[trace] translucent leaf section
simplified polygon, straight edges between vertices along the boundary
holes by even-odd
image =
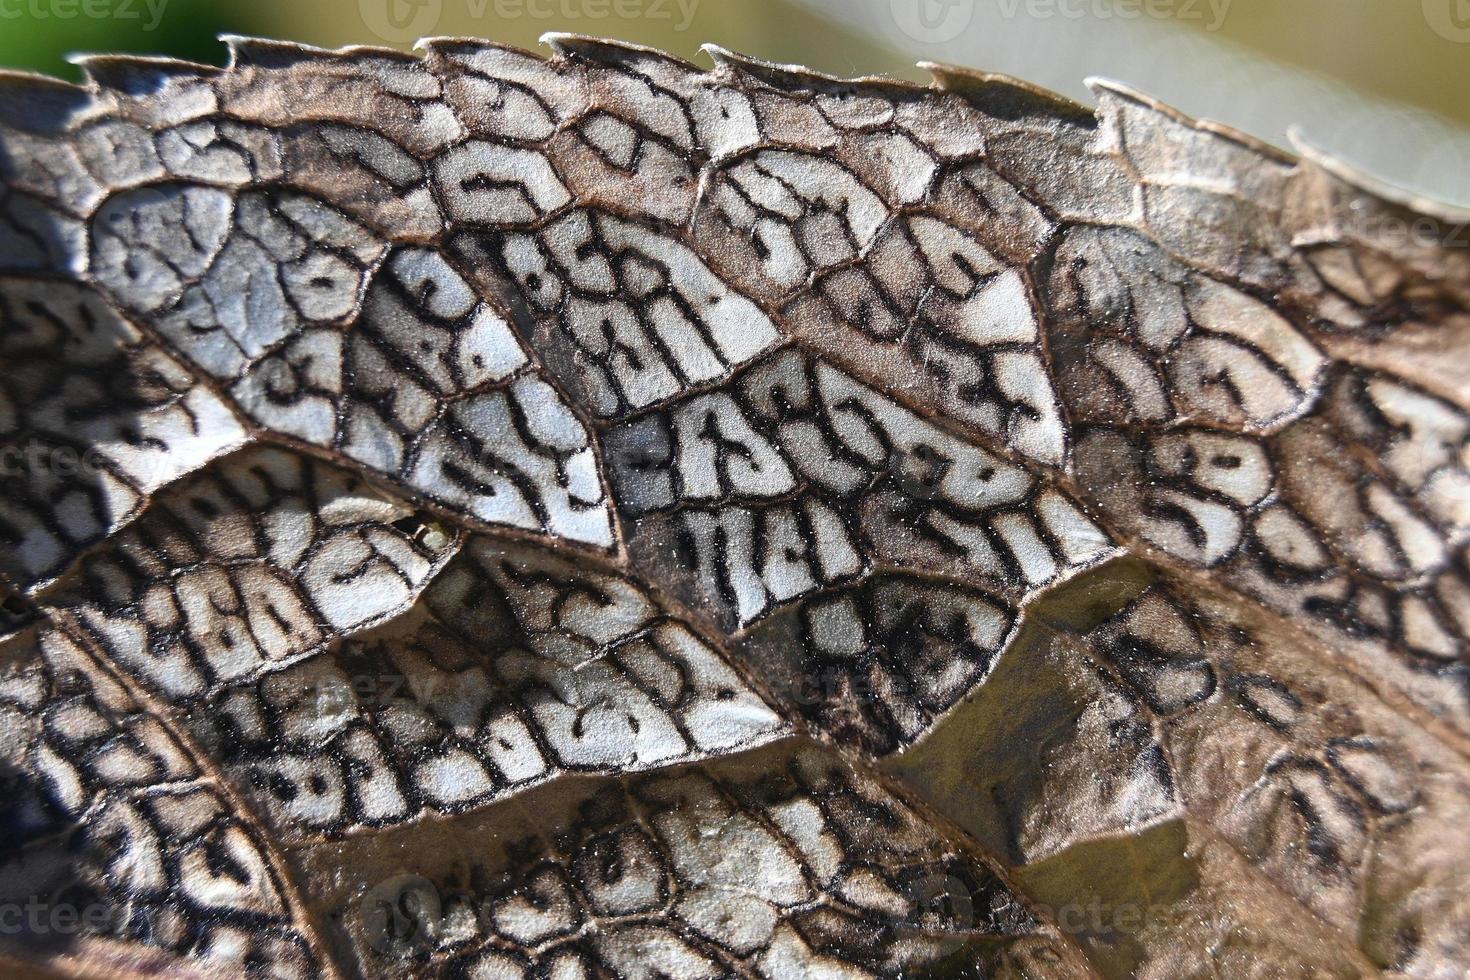
[[[161,493],[148,512],[46,598],[58,609],[66,610],[115,663],[169,703],[180,706],[200,700],[228,683],[279,671],[316,654],[335,639],[400,615],[411,608],[422,588],[457,549],[456,537],[423,523],[409,507],[378,494],[349,472],[279,451],[251,449],[225,459],[206,472]]]
[[[30,630],[0,645],[0,711],[6,732],[0,746],[5,768],[7,838],[0,892],[25,940],[124,967],[149,963],[149,948],[193,960],[203,969],[225,971],[265,970],[278,977],[304,978],[319,975],[321,963],[299,920],[301,913],[259,831],[193,758],[194,752],[79,645],[54,629]]]
[[[379,629],[362,632],[308,662],[220,692],[194,723],[202,742],[257,799],[272,822],[288,837],[338,836],[354,830],[401,824],[421,815],[467,812],[571,773],[612,774],[657,768],[755,747],[784,733],[786,726],[704,640],[626,579],[529,551],[507,551],[477,542],[443,572],[414,611]]]
[[[635,561],[648,561],[685,586],[699,601],[716,605],[730,626],[749,626],[786,601],[860,577],[879,563],[947,573],[954,568],[984,579],[1018,598],[1112,552],[1108,539],[1066,496],[1024,469],[898,405],[832,366],[785,351],[752,366],[726,391],[696,396],[664,411],[626,422],[606,435],[609,465],[620,506],[632,520],[631,546]]]
[[[419,248],[393,250],[366,229],[319,200],[290,192],[250,192],[240,195],[201,185],[173,183],[114,196],[93,220],[93,275],[127,309],[144,318],[210,376],[228,386],[242,410],[267,431],[338,452],[469,518],[611,547],[612,539],[600,477],[586,430],[553,389],[527,367],[527,356],[503,314],[481,298],[438,252]]]
[[[825,751],[787,741],[740,758],[641,778],[539,791],[518,808],[496,810],[493,820],[461,821],[443,833],[437,850],[403,870],[389,838],[315,851],[303,859],[311,866],[352,868],[322,899],[347,930],[363,971],[420,976],[535,976],[541,971],[630,976],[905,976],[929,970],[1036,971],[1060,977],[1089,975],[1076,954],[1024,909],[985,864],[937,835],[914,811]]]
[[[17,277],[0,280],[0,355],[7,365],[0,377],[0,476],[5,488],[0,501],[0,571],[25,590],[44,584],[64,572],[81,551],[101,541],[140,514],[153,492],[244,442],[246,434],[226,404],[175,359],[116,314],[101,297],[80,286]]]

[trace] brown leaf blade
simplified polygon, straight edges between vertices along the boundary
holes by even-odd
[[[87,86],[0,75],[0,700],[12,840],[0,854],[0,915],[38,913],[4,948],[37,968],[129,973],[410,976],[1448,975],[1469,969],[1470,870],[1460,838],[1470,805],[1470,251],[1455,246],[1456,215],[1377,191],[1329,161],[1299,160],[1105,82],[1094,112],[1005,78],[934,66],[934,85],[833,79],[712,49],[713,71],[617,42],[553,35],[551,59],[468,39],[427,40],[416,55],[231,38],[226,69],[136,58],[86,58]],[[60,927],[56,913],[81,903],[97,920]]]

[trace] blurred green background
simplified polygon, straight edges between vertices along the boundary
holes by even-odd
[[[295,39],[314,44],[395,43],[421,35],[477,35],[534,48],[541,33],[556,30],[611,36],[657,46],[697,61],[699,45],[707,41],[778,61],[801,62],[837,74],[890,74],[922,78],[912,64],[922,58],[1014,73],[1086,100],[1082,77],[1098,73],[1136,85],[1186,111],[1222,120],[1280,145],[1290,124],[1301,126],[1312,141],[1396,183],[1465,204],[1470,199],[1470,0],[311,0],[0,0],[0,65],[77,78],[66,54],[91,51],[151,52],[218,64],[224,56],[217,34],[238,33]]]
[[[432,23],[425,35],[476,35],[535,49],[546,31],[565,31],[615,37],[656,46],[694,60],[702,43],[711,42],[778,60],[804,62],[835,72],[881,73],[905,70],[913,78],[912,59],[843,28],[827,17],[781,0],[91,0],[94,10],[110,10],[111,16],[84,16],[85,0],[0,0],[0,64],[78,78],[65,56],[70,52],[121,51],[168,55],[218,64],[225,53],[215,37],[222,33],[254,34],[334,47],[346,44],[404,44],[376,33],[371,23]],[[76,12],[66,17],[56,16],[56,6]]]

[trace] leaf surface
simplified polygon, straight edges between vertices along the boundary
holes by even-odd
[[[1457,215],[1370,187],[1330,160],[1297,159],[1104,82],[1094,111],[1001,77],[935,66],[933,86],[833,79],[712,49],[712,72],[629,45],[554,35],[550,59],[480,41],[432,39],[414,55],[231,38],[227,68],[131,58],[86,58],[87,86],[0,75],[0,584],[0,705],[9,838],[0,857],[0,926],[15,961],[68,974],[218,976],[1447,976],[1469,968],[1470,867],[1461,837],[1470,812],[1470,253],[1453,248]]]

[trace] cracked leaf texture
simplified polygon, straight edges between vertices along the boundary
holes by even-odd
[[[933,85],[829,78],[712,49],[712,71],[630,45],[555,35],[550,58],[471,39],[424,41],[414,55],[231,38],[227,68],[112,56],[83,59],[86,86],[0,74],[0,782],[0,948],[16,975],[235,977],[1457,977],[1470,963],[1470,252],[1452,247],[1457,216],[1371,186],[1328,159],[1298,159],[1101,82],[1095,112],[1002,77],[935,67]]]

